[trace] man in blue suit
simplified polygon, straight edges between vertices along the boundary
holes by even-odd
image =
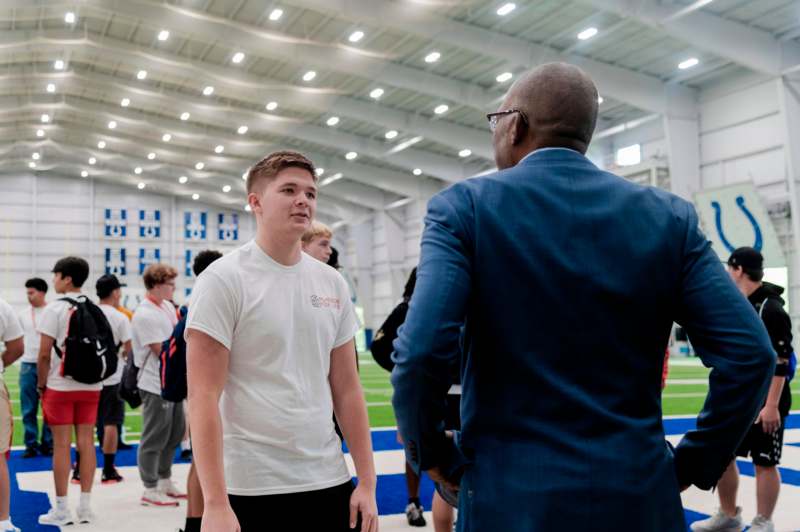
[[[761,407],[775,363],[775,353],[754,309],[735,287],[699,228],[693,205],[663,190],[639,186],[597,168],[585,156],[596,122],[598,93],[591,79],[577,67],[548,63],[519,78],[496,113],[489,114],[498,172],[456,184],[430,199],[422,242],[417,284],[405,324],[394,345],[393,402],[409,463],[436,479],[460,486],[458,527],[461,532],[510,531],[686,531],[679,490],[693,484],[705,490],[714,486]],[[663,359],[673,321],[685,327],[702,362],[711,368],[709,396],[693,430],[673,450],[664,440],[660,390]],[[442,430],[450,364],[457,356],[463,324],[461,434],[453,441]]]

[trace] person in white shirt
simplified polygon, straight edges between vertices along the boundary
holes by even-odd
[[[318,221],[313,221],[301,238],[302,250],[313,257],[322,262],[327,264],[331,256],[333,249],[331,245],[331,241],[333,237],[333,231],[325,224]]]
[[[41,454],[46,457],[52,455],[53,444],[51,431],[47,423],[43,421],[40,440],[38,423],[39,395],[37,391],[37,366],[40,338],[36,328],[46,305],[45,299],[48,288],[47,282],[40,278],[31,278],[26,281],[25,285],[27,298],[30,305],[18,315],[24,331],[24,351],[21,361],[19,377],[20,398],[24,436],[25,451],[22,458],[31,458]]]
[[[6,386],[2,376],[0,376],[0,532],[21,532],[13,524],[10,517],[10,480],[6,457],[11,447],[13,432],[13,417],[11,404]],[[5,344],[5,348],[0,355],[0,373],[6,367],[10,365],[22,355],[24,350],[23,331],[20,323],[11,306],[0,298],[0,340]]]
[[[377,531],[376,480],[366,407],[355,364],[354,337],[358,325],[345,282],[334,269],[302,252],[300,239],[315,215],[317,191],[314,164],[298,152],[273,152],[250,170],[247,181],[248,201],[258,223],[255,239],[211,264],[199,277],[193,289],[186,330],[190,420],[193,436],[193,450],[204,497],[203,532],[224,532],[296,529],[335,532],[360,528],[366,532]],[[332,420],[334,410],[354,462],[359,484],[354,488]]]
[[[75,381],[72,377],[62,374],[62,359],[56,350],[64,351],[72,307],[70,302],[59,299],[48,304],[37,325],[37,329],[41,336],[37,366],[38,378],[38,389],[43,395],[42,403],[45,418],[52,430],[54,441],[53,470],[56,496],[56,505],[46,514],[39,516],[39,523],[60,526],[70,524],[74,522],[68,506],[67,492],[70,468],[71,435],[74,426],[78,451],[83,457],[80,466],[81,497],[77,510],[78,522],[89,523],[95,518],[89,503],[96,465],[93,434],[102,383],[86,384]],[[53,268],[53,285],[56,292],[74,300],[87,298],[81,292],[81,288],[89,276],[89,265],[83,258],[71,256],[60,259]]]
[[[138,451],[138,469],[145,489],[141,499],[142,504],[148,506],[178,506],[178,499],[187,497],[171,481],[171,470],[175,450],[182,440],[185,429],[185,417],[182,405],[161,398],[160,357],[162,343],[170,338],[178,319],[177,311],[171,301],[175,288],[176,269],[161,263],[148,266],[144,271],[143,280],[147,291],[146,296],[135,310],[132,325],[134,364],[140,368],[138,384],[142,401],[142,433]]]

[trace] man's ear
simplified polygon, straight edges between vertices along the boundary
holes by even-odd
[[[509,134],[512,136],[510,145],[517,146],[522,143],[526,139],[528,132],[528,125],[522,117],[520,113],[513,113],[510,119],[512,121],[509,128]]]

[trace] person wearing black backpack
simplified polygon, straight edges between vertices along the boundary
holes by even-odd
[[[48,513],[39,517],[39,523],[60,526],[75,523],[68,505],[67,492],[70,466],[71,433],[74,427],[77,437],[77,448],[84,458],[80,466],[81,497],[77,510],[77,522],[87,523],[95,519],[90,507],[90,498],[96,465],[94,446],[94,430],[102,381],[116,370],[116,356],[111,329],[102,311],[80,291],[89,274],[89,265],[84,259],[71,256],[60,259],[53,268],[53,283],[56,293],[63,296],[47,305],[36,328],[42,336],[37,366],[38,374],[38,389],[42,397],[44,416],[52,430],[54,442],[53,469],[55,483],[56,503]]]

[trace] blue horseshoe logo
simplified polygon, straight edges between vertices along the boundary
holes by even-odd
[[[755,235],[755,242],[752,247],[757,251],[761,251],[763,244],[763,240],[761,230],[759,225],[755,218],[746,206],[745,201],[743,196],[737,196],[735,200],[736,204],[747,218],[753,227]],[[711,205],[715,212],[715,218],[716,228],[722,242],[729,252],[733,252],[736,248],[729,242],[725,235],[722,227],[721,216],[722,212],[721,205],[716,201],[712,201]]]

